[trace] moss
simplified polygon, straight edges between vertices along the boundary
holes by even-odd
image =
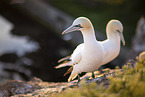
[[[99,84],[99,85],[94,82],[88,85],[84,83],[86,82],[84,81],[83,80],[80,84],[80,87],[78,88],[69,89],[59,94],[54,94],[50,96],[55,97],[144,97],[145,93],[144,91],[145,89],[145,60],[141,61],[139,61],[140,56],[138,59],[137,57],[137,63],[136,61],[135,67],[131,67],[128,62],[128,64],[123,66],[122,70],[121,70],[117,68],[118,70],[115,75],[117,76],[111,76],[113,75],[108,76],[109,80],[110,80],[110,84],[108,88],[103,85],[104,84]]]
[[[139,55],[139,60],[137,61],[144,62],[145,60],[145,51],[143,52]]]

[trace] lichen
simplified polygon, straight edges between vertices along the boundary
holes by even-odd
[[[140,54],[138,58],[137,56],[137,60],[135,64],[135,67],[131,66],[130,67],[130,63],[125,64],[121,70],[119,68],[115,68],[119,70],[115,73],[115,76],[110,75],[108,78],[110,80],[110,84],[108,88],[103,85],[104,84],[99,84],[99,85],[94,82],[93,82],[90,84],[89,85],[87,84],[83,81],[79,84],[81,84],[79,88],[68,89],[63,92],[62,92],[58,94],[52,94],[51,97],[144,97],[145,93],[144,91],[145,89],[145,60],[141,60],[139,59],[143,57],[139,57],[141,56]]]

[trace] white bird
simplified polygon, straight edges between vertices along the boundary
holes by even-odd
[[[110,20],[107,25],[106,29],[107,39],[103,41],[101,41],[99,42],[103,45],[105,53],[104,51],[104,58],[102,64],[103,65],[111,61],[116,58],[119,54],[120,50],[120,39],[125,47],[125,42],[123,34],[123,27],[122,23],[118,20]]]
[[[94,29],[91,22],[88,18],[84,17],[80,17],[76,19],[75,19],[72,25],[63,32],[62,34],[65,34],[73,31],[80,30],[82,33],[84,41],[84,43],[77,46],[77,47],[74,51],[70,58],[71,60],[71,64],[73,64],[73,69],[71,74],[68,80],[68,82],[72,80],[79,74],[83,72],[92,72],[99,68],[101,64],[104,57],[104,51],[103,47],[96,39]]]
[[[103,62],[100,64],[103,65],[111,61],[116,58],[119,54],[120,50],[120,38],[122,41],[123,45],[125,45],[125,41],[123,35],[123,27],[121,22],[117,20],[110,20],[108,24],[107,25],[106,29],[107,39],[103,41],[99,41],[99,44],[100,42],[103,46],[104,50],[104,55]],[[70,61],[65,63],[59,64],[61,65],[56,66],[56,68],[59,68],[67,66],[72,66],[72,62],[70,57],[66,57],[68,58],[64,58],[59,61],[64,61],[70,59]],[[73,53],[76,52],[82,51],[81,50],[81,48],[83,48],[84,43],[81,44],[77,47]]]

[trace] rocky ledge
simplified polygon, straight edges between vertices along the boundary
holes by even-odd
[[[115,74],[116,71],[115,70],[105,69],[106,70],[102,70],[106,73],[99,74],[99,72],[95,72],[96,76],[96,78],[92,79],[90,75],[91,75],[91,73],[87,73],[84,77],[83,76],[80,83],[77,83],[77,80],[70,82],[71,83],[65,82],[56,82],[58,83],[52,82],[45,82],[38,78],[34,77],[31,81],[25,82],[26,81],[12,80],[7,82],[0,85],[0,97],[33,97],[51,95],[53,93],[59,93],[67,89],[71,89],[75,87],[79,87],[83,81],[84,79],[88,85],[89,84],[92,82],[96,82],[98,84],[103,83],[107,88],[109,84],[109,81],[107,77],[108,75],[112,75]]]
[[[49,96],[54,97],[58,96],[59,97],[69,97],[73,97],[75,96],[70,96],[75,94],[78,97],[82,96],[80,95],[89,95],[85,97],[94,97],[93,95],[97,96],[98,97],[127,97],[130,95],[135,95],[132,97],[142,97],[142,95],[145,95],[144,93],[145,85],[144,87],[145,81],[145,52],[143,52],[138,56],[136,61],[134,60],[132,60],[125,65],[124,65],[122,69],[117,68],[113,70],[108,69],[104,69],[103,72],[104,73],[101,73],[97,71],[95,73],[95,78],[91,78],[91,73],[88,73],[82,77],[80,82],[78,83],[77,84],[77,80],[75,80],[71,82],[56,82],[58,83],[50,82],[45,82],[38,78],[34,77],[31,81],[25,82],[26,81],[12,80],[7,82],[0,85],[0,97],[47,97]],[[71,92],[68,91],[71,90]]]

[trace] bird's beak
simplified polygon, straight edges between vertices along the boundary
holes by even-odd
[[[125,42],[124,38],[123,33],[122,34],[119,30],[119,35],[124,46],[125,46]]]
[[[77,27],[73,25],[71,26],[62,32],[62,35],[65,34],[75,31],[77,31],[82,27]]]

